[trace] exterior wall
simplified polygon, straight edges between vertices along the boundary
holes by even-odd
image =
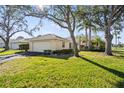
[[[33,42],[29,42],[29,51],[33,51]]]
[[[10,43],[10,49],[18,49],[19,47],[17,43]]]
[[[21,42],[11,42],[10,45],[10,49],[19,49],[19,45],[23,44],[27,44],[29,43]]]
[[[65,49],[69,49],[69,44],[70,42],[69,41],[55,40],[45,40],[41,41],[33,41],[29,43],[29,51],[38,52],[44,52],[44,50],[58,50]],[[65,42],[65,46],[63,49],[62,44],[64,42]]]
[[[61,49],[69,49],[69,44],[70,42],[69,41],[60,41],[60,40],[55,40],[53,42],[54,45],[56,45],[54,47],[56,47],[56,50],[61,50]],[[63,42],[65,46],[63,47],[62,45],[63,45]],[[55,44],[54,43],[55,43]]]

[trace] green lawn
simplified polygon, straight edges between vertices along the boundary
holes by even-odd
[[[72,57],[68,58],[62,58],[50,57],[40,56],[34,57],[36,56],[24,58],[14,60],[14,61],[4,63],[0,65],[0,87],[51,87],[49,88],[54,87],[58,88],[59,87],[64,88],[68,87],[70,88],[74,87],[85,88],[91,88],[89,87],[96,88],[103,88],[120,87],[124,87],[124,50],[122,51],[118,50],[113,54],[117,56],[105,56],[103,53],[99,52],[80,52],[80,56],[81,54],[82,58],[76,58]]]
[[[24,52],[21,50],[6,50],[8,51],[0,52],[0,57],[1,56],[13,54],[20,52]],[[0,51],[5,50],[1,48],[0,48]]]
[[[2,48],[0,48],[0,51],[5,50]]]

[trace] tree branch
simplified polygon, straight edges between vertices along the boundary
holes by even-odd
[[[51,20],[57,24],[61,27],[67,29],[68,29],[68,27],[63,25],[54,19],[50,17],[47,16],[47,18]]]
[[[1,35],[0,38],[5,42],[6,41]]]

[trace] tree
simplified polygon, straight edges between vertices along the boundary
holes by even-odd
[[[116,24],[114,24],[112,28],[113,32],[113,34],[115,37],[115,43],[116,49],[119,44],[118,36],[119,38],[120,36],[120,35],[124,27],[122,22],[117,21]]]
[[[34,29],[35,31],[37,27],[34,28],[29,31],[27,23],[26,16],[24,15],[25,11],[27,11],[30,6],[19,6],[13,5],[15,6],[10,5],[6,5],[4,6],[0,6],[0,38],[4,41],[5,45],[5,50],[8,50],[9,48],[9,44],[10,38],[14,35],[19,32],[23,32],[22,31],[27,33],[31,35],[33,33],[31,33]]]
[[[94,30],[96,28],[92,21],[90,20],[92,20],[92,16],[91,13],[88,13],[91,11],[92,7],[90,6],[78,6],[77,15],[78,20],[79,24],[78,29],[79,27],[81,31],[82,30],[85,28],[85,29],[87,40],[86,45],[87,43],[88,49],[89,51],[91,48],[91,40],[92,30]],[[89,30],[88,32],[88,36],[87,34],[87,30]],[[81,27],[82,27],[82,28],[81,29]],[[84,28],[83,29],[83,27],[84,27]]]
[[[5,45],[5,50],[8,50],[9,48],[9,41],[12,36],[18,32],[25,31],[27,26],[25,23],[26,23],[26,19],[25,21],[23,14],[22,16],[20,9],[19,10],[18,6],[11,6],[7,5],[5,6],[0,6],[0,38],[4,41]]]
[[[57,6],[52,6],[48,9],[49,11],[47,13],[46,19],[47,18],[55,23],[61,27],[68,30],[70,34],[70,36],[72,40],[73,46],[74,56],[79,57],[77,45],[74,34],[76,27],[76,17],[75,16],[76,6],[72,6],[66,5],[68,6],[64,5],[62,6],[60,5],[55,5]]]
[[[101,37],[96,34],[94,40],[96,43],[97,49],[102,50],[104,49],[104,42],[101,38]]]
[[[79,18],[78,22],[79,22],[77,26],[78,32],[79,32],[83,30],[84,30],[84,24],[83,23]],[[88,44],[88,29],[85,25],[85,47],[87,50]]]
[[[121,19],[123,12],[124,6],[118,6],[120,5],[115,6],[113,5],[110,5],[106,6],[93,6],[92,13],[93,18],[92,16],[92,22],[93,22],[101,28],[101,30],[105,31],[105,54],[108,55],[112,55],[112,51],[111,47],[113,36],[111,32],[111,29],[112,27],[116,22],[117,21],[120,19]]]

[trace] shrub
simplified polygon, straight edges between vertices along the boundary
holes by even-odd
[[[20,46],[19,44],[19,49],[22,50],[28,51],[29,49],[29,44],[21,44]]]
[[[51,53],[53,51],[49,50],[44,50],[45,53]]]
[[[52,50],[44,50],[44,54],[50,55],[52,52]]]
[[[54,49],[53,54],[59,54],[57,55],[62,54],[72,54],[73,52],[73,50],[71,49],[63,49],[61,50],[55,50]]]

